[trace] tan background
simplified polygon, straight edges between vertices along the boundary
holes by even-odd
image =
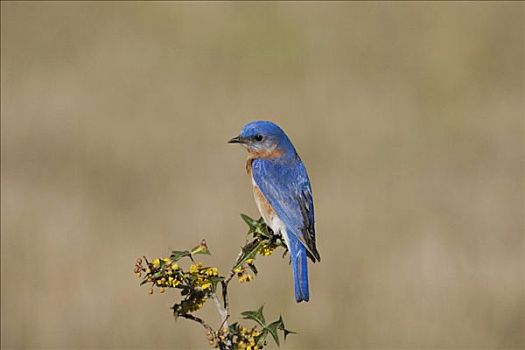
[[[199,325],[171,319],[169,294],[148,296],[131,272],[137,255],[164,255],[172,248],[187,248],[206,237],[214,255],[206,261],[227,269],[246,233],[238,212],[257,215],[244,169],[244,151],[225,142],[253,118],[273,119],[287,130],[309,170],[314,189],[319,247],[323,262],[311,267],[311,303],[298,305],[293,300],[291,274],[286,262],[277,256],[260,261],[261,274],[252,285],[232,288],[234,314],[264,304],[271,319],[282,312],[289,327],[301,333],[290,338],[284,348],[515,348],[524,347],[523,221],[524,3],[106,3],[1,3],[2,142],[1,343],[4,348],[202,348],[208,346]],[[210,306],[201,315],[215,319],[215,311]]]

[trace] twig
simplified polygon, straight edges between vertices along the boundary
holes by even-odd
[[[228,323],[227,320],[229,316],[229,313],[227,309],[221,305],[221,303],[215,293],[211,294],[213,300],[214,300],[217,310],[219,313],[221,317],[221,325],[220,330],[223,326],[228,327]]]
[[[243,253],[242,247],[235,261],[234,266],[231,270],[229,275],[225,280],[221,282],[222,293],[224,308],[226,311],[226,316],[225,321],[229,316],[229,309],[228,290],[227,292],[228,285],[231,280],[235,275],[234,268]]]
[[[218,311],[222,318],[222,322],[219,329],[222,329],[224,327],[228,328],[228,323],[227,321],[230,315],[229,313],[229,309],[228,290],[227,292],[228,285],[231,280],[235,275],[235,273],[232,266],[232,268],[229,275],[226,279],[221,282],[222,297],[223,301],[223,306],[220,302],[215,293],[212,294],[212,297],[216,305]],[[242,247],[236,259],[234,264],[237,264],[237,262],[242,255],[243,252]]]
[[[225,281],[222,281],[221,284],[222,293],[224,308],[228,313],[228,317],[229,315],[229,306],[228,293],[227,289],[228,285]]]
[[[215,333],[212,327],[208,325],[205,321],[198,317],[191,314],[186,313],[184,314],[179,314],[178,317],[186,318],[186,319],[194,321],[201,324],[204,328],[210,332],[210,333],[215,334]]]
[[[227,287],[228,284],[235,275],[234,268],[238,261],[240,257],[241,257],[243,253],[243,250],[242,247],[236,259],[235,260],[234,267],[233,266],[228,277],[226,278],[224,282]]]

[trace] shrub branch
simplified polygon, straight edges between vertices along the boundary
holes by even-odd
[[[287,251],[286,246],[281,236],[273,233],[265,224],[262,219],[255,220],[241,213],[242,218],[249,228],[247,238],[238,255],[232,267],[226,276],[221,275],[218,268],[204,266],[202,262],[196,262],[196,255],[211,255],[205,240],[191,250],[173,251],[169,257],[152,259],[150,262],[146,257],[138,258],[135,265],[135,274],[141,279],[141,285],[149,284],[148,294],[153,294],[156,288],[162,294],[168,289],[177,289],[180,293],[180,301],[174,304],[171,308],[175,317],[181,317],[201,324],[206,331],[209,343],[212,347],[228,350],[236,350],[240,349],[255,350],[263,349],[268,344],[266,340],[269,334],[279,347],[280,343],[278,332],[282,333],[285,339],[292,332],[285,328],[282,317],[272,323],[266,323],[262,307],[255,311],[245,311],[240,314],[244,320],[250,320],[256,324],[249,329],[238,322],[229,324],[230,316],[228,290],[230,282],[236,277],[241,284],[251,282],[258,271],[255,265],[255,260],[258,255],[270,256],[277,247],[284,248],[283,258]],[[219,327],[215,329],[201,318],[194,315],[209,299],[213,300],[221,320]],[[189,269],[185,269],[179,265],[186,257],[191,263]],[[218,285],[221,287],[222,301],[218,298]]]

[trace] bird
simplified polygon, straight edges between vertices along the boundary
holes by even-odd
[[[268,121],[252,121],[244,126],[239,135],[230,139],[229,143],[240,144],[246,148],[248,152],[246,164],[246,170],[251,179],[256,205],[265,223],[276,234],[281,234],[290,254],[294,285],[295,300],[299,303],[309,301],[308,269],[306,258],[310,258],[313,262],[320,261],[320,256],[316,246],[316,241],[313,200],[311,186],[307,171],[295,148],[286,133],[275,123]]]

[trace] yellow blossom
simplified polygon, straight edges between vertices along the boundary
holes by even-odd
[[[242,283],[247,282],[251,282],[253,280],[253,276],[249,274],[246,273],[239,276],[238,277],[239,281]]]
[[[179,269],[179,265],[176,263],[172,263],[171,265],[171,269],[174,271],[178,270]]]
[[[190,273],[194,274],[198,272],[202,265],[200,263],[198,264],[192,264],[190,267]]]
[[[155,258],[152,262],[153,266],[156,268],[160,267],[160,260],[159,258]]]
[[[212,285],[212,283],[208,281],[207,281],[201,284],[202,291],[203,290],[209,289]]]
[[[206,269],[206,275],[211,276],[217,276],[218,274],[218,269],[216,267],[213,267]]]
[[[273,247],[266,245],[260,249],[259,253],[264,256],[268,256],[272,254],[274,249]]]

